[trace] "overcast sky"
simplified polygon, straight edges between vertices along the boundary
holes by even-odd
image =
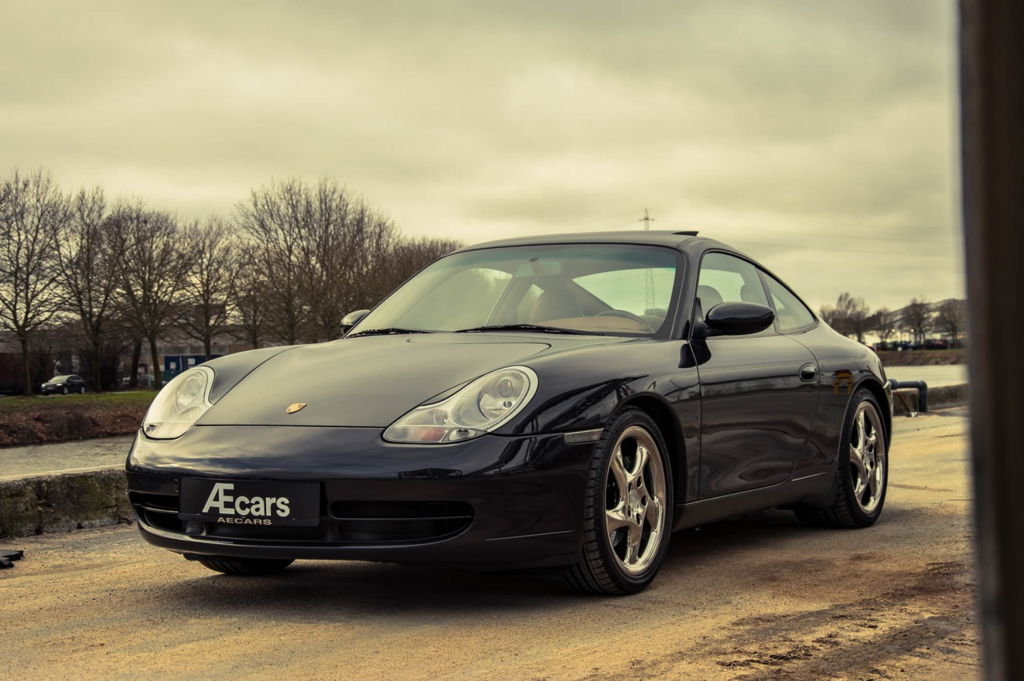
[[[847,289],[874,305],[902,306],[912,295],[936,299],[962,294],[958,193],[955,13],[952,0],[799,1],[541,2],[183,2],[0,0],[0,170],[46,168],[65,188],[101,184],[112,195],[135,196],[189,219],[230,212],[249,190],[274,178],[332,176],[392,217],[406,234],[447,236],[473,242],[520,234],[634,228],[647,207],[657,229],[694,229],[731,243],[766,263],[816,307]]]

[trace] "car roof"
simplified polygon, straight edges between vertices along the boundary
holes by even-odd
[[[467,251],[498,247],[586,243],[652,245],[668,247],[687,252],[698,252],[712,248],[721,248],[734,252],[738,252],[727,245],[698,235],[696,230],[620,230],[618,231],[604,231],[546,234],[517,237],[474,244],[458,250]]]

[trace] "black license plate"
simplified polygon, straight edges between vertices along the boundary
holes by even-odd
[[[178,517],[182,519],[243,526],[315,526],[319,524],[320,486],[318,482],[292,482],[224,480],[193,478],[182,478],[180,488],[180,503]]]

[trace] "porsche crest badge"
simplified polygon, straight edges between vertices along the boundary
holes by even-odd
[[[286,413],[291,414],[299,411],[306,407],[308,403],[297,402],[299,403],[293,403],[289,405],[286,409]]]

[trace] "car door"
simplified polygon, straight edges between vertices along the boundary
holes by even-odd
[[[701,414],[700,497],[707,498],[754,489],[787,481],[800,458],[817,408],[816,360],[809,350],[789,336],[778,332],[773,326],[759,333],[733,336],[717,336],[694,340],[700,384]],[[751,263],[732,254],[712,252],[702,258],[697,291],[697,315],[722,302],[745,302],[770,306],[757,268]]]

